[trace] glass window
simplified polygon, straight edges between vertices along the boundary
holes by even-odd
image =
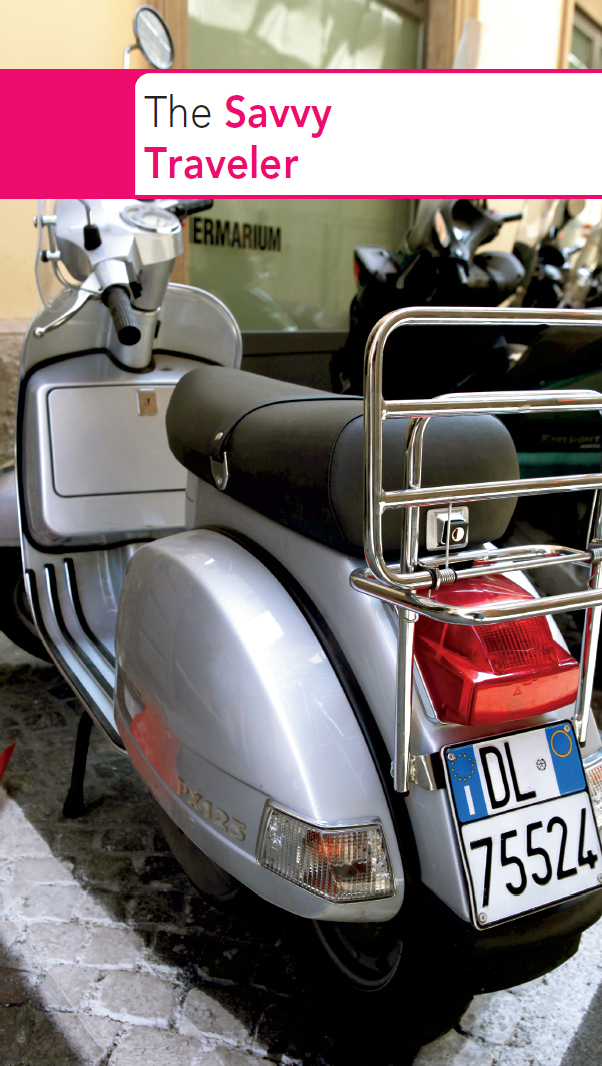
[[[575,69],[599,69],[602,56],[602,29],[578,10],[576,9],[570,53],[568,59],[569,67]]]
[[[243,329],[327,329],[348,327],[349,306],[355,287],[353,271],[353,248],[358,245],[379,245],[396,250],[408,225],[408,201],[350,200],[218,200],[212,210],[191,220],[191,282],[215,293],[229,306]]]
[[[331,68],[415,68],[420,65],[421,54],[422,20],[414,15],[374,0],[189,0],[189,24],[190,66],[196,68],[274,69]]]
[[[349,303],[354,293],[353,250],[356,245],[380,245],[396,251],[409,224],[410,203],[402,200],[231,200],[217,200],[211,210],[190,221],[191,283],[215,292],[232,309],[242,329],[272,330],[335,329],[348,327]],[[389,5],[376,0],[188,0],[191,69],[294,69],[325,68],[410,69],[421,66],[423,28],[427,0],[397,0]]]

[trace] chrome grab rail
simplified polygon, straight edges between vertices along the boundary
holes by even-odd
[[[575,328],[602,327],[602,312],[560,309],[440,308],[414,307],[392,312],[376,323],[367,343],[364,367],[364,545],[368,569],[358,569],[350,575],[352,588],[395,604],[399,609],[397,700],[393,770],[395,790],[407,793],[410,779],[410,741],[414,627],[418,613],[451,624],[480,625],[586,608],[578,690],[574,726],[581,746],[587,735],[602,603],[602,492],[602,473],[425,488],[421,488],[423,437],[430,418],[478,414],[563,413],[569,411],[602,411],[602,394],[588,390],[563,390],[450,394],[427,400],[384,400],[382,394],[383,352],[390,333],[404,325],[476,323],[483,325],[570,325]],[[418,558],[420,507],[469,502],[568,491],[595,489],[588,543],[584,552],[555,545],[531,546],[449,554],[449,529],[445,556]],[[590,566],[588,590],[527,601],[503,601],[494,605],[459,608],[419,596],[418,591],[480,574],[524,570],[570,562]],[[382,424],[389,418],[409,418],[405,458],[404,485],[400,491],[383,491],[383,452]],[[382,520],[387,509],[402,509],[400,565],[388,565],[383,557]],[[450,562],[480,559],[483,564],[455,572]]]

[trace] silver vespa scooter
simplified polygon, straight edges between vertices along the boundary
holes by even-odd
[[[472,992],[508,987],[548,971],[577,951],[581,932],[602,914],[602,744],[590,707],[602,598],[602,474],[521,481],[512,436],[495,415],[602,410],[602,395],[575,391],[457,395],[426,401],[382,401],[382,363],[387,336],[409,323],[601,326],[598,312],[512,310],[404,309],[385,317],[372,332],[366,355],[366,398],[342,397],[242,372],[240,331],[226,307],[206,292],[168,282],[181,242],[179,202],[57,201],[55,215],[39,219],[50,236],[48,265],[69,271],[68,286],[34,317],[23,346],[17,425],[17,463],[22,551],[28,598],[43,645],[85,705],[65,814],[81,814],[84,755],[92,719],[118,751],[126,753],[155,798],[169,844],[196,885],[225,906],[247,891],[312,923],[326,956],[359,996],[396,1010],[421,1003],[431,1036],[452,1023]],[[589,540],[581,551],[556,545],[497,548],[519,495],[596,489]],[[540,598],[529,578],[530,570],[569,563],[590,568],[588,590]],[[581,608],[586,617],[581,665],[570,656],[552,615]]]

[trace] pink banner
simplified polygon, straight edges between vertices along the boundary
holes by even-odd
[[[0,73],[0,88],[3,101],[2,126],[3,164],[0,176],[0,195],[5,198],[70,197],[78,196],[123,198],[134,196],[134,140],[135,122],[134,89],[142,70],[86,69],[2,69]]]
[[[3,166],[0,172],[0,195],[4,198],[70,197],[129,198],[135,196],[136,83],[144,74],[146,83],[137,90],[144,108],[138,118],[138,195],[221,198],[324,197],[334,198],[472,195],[507,196],[597,196],[602,168],[602,148],[593,135],[601,71],[205,71],[165,72],[112,69],[1,69]],[[542,164],[541,145],[554,143],[559,114],[570,114],[573,143],[589,146],[577,159],[572,152],[557,153],[552,167]],[[535,141],[531,113],[522,106],[545,81],[549,107],[538,116]],[[494,142],[486,137],[491,109],[502,93],[510,120],[496,124]],[[155,116],[152,106],[153,92],[171,101],[177,119],[166,123],[166,110]],[[408,99],[420,98],[420,107],[398,111],[402,85],[412,80]],[[473,136],[460,142],[456,115],[469,114]],[[211,137],[204,133],[203,108],[211,115]],[[298,99],[285,94],[299,81],[303,90]],[[322,82],[324,102],[314,96]],[[190,112],[190,123],[183,129],[183,116]],[[347,90],[356,85],[357,101]],[[424,130],[436,130],[436,135],[425,137]],[[378,121],[385,129],[378,137]],[[200,109],[194,122],[194,104]]]

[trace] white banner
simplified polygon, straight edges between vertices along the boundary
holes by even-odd
[[[597,196],[602,194],[602,142],[598,134],[598,82],[602,92],[602,73],[586,71],[506,72],[472,71],[468,72],[313,71],[145,73],[136,84],[136,194],[144,196],[213,197],[428,197]]]

